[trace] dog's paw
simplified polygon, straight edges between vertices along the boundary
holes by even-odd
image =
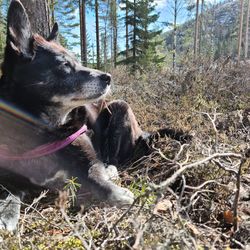
[[[108,198],[107,202],[112,205],[117,206],[122,206],[131,205],[134,201],[134,194],[130,191],[128,189],[124,188],[114,185],[113,186],[109,195],[108,194]]]
[[[104,166],[104,164],[99,162],[91,166],[88,172],[88,177],[92,184],[87,187],[88,186],[84,187],[91,190],[93,195],[98,201],[105,202],[109,203],[110,205],[121,206],[132,204],[134,200],[134,196],[132,192],[125,188],[123,188],[119,186],[112,182],[112,179],[118,177],[118,172],[115,166],[111,165],[107,167]]]
[[[8,196],[6,199],[2,200],[0,200],[0,229],[2,229],[10,231],[15,231],[17,228],[18,221],[20,217],[20,211],[21,203],[20,198],[12,195],[8,195]]]

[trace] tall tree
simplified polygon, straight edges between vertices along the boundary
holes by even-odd
[[[112,37],[113,51],[112,55],[113,55],[112,61],[114,65],[114,67],[116,67],[117,59],[117,26],[117,4],[116,0],[111,0],[110,9],[110,19],[111,23]]]
[[[128,59],[129,45],[129,37],[128,30],[129,32],[128,25],[128,14],[129,16],[128,7],[128,0],[126,0],[126,18],[125,16],[126,20],[125,18],[126,33],[126,59]]]
[[[138,45],[140,53],[139,58],[139,62],[145,69],[153,64],[157,64],[162,63],[165,57],[160,57],[157,53],[156,47],[162,43],[162,40],[157,38],[162,32],[162,30],[157,28],[152,28],[151,26],[156,23],[159,18],[159,13],[156,12],[156,5],[154,0],[144,0],[140,2],[139,13],[139,23],[140,23],[138,31]]]
[[[241,54],[242,36],[243,26],[243,20],[244,10],[243,12],[244,5],[244,1],[242,0],[240,0],[240,9],[239,24],[238,39],[238,63],[240,62]]]
[[[172,28],[173,26],[173,35],[172,52],[172,63],[173,69],[175,72],[176,63],[177,45],[177,19],[180,13],[183,8],[184,2],[183,0],[174,0],[169,2],[169,7],[170,11],[173,15],[173,23],[171,23]],[[167,25],[169,25],[170,23],[167,22]]]
[[[100,69],[100,43],[99,26],[99,5],[98,0],[95,0],[95,14],[96,30],[96,57],[97,65],[96,63],[97,69]]]
[[[120,1],[122,5],[121,6],[121,10],[124,11],[125,11],[125,15],[123,19],[125,24],[125,49],[126,47],[125,54],[127,60],[129,56],[129,10],[132,8],[129,8],[129,4],[130,4],[129,0],[122,0]]]
[[[173,41],[174,39],[173,44],[173,69],[175,72],[176,60],[176,55],[177,39],[177,6],[178,0],[174,0],[174,16],[173,31]]]
[[[45,37],[48,37],[50,33],[51,29],[51,23],[49,9],[48,2],[44,0],[21,0],[29,16],[31,25],[32,31],[37,33]]]
[[[155,10],[156,5],[155,5],[153,0],[133,0],[133,2],[128,1],[128,10],[129,14],[127,20],[128,25],[130,26],[129,40],[131,41],[131,45],[129,49],[129,57],[121,61],[131,65],[133,70],[146,68],[152,63],[158,63],[162,62],[163,58],[159,58],[158,54],[156,52],[156,47],[163,42],[161,41],[156,41],[156,37],[161,33],[161,30],[156,29],[152,29],[152,24],[156,23],[160,15]]]
[[[103,27],[99,28],[101,32],[101,49],[101,55],[102,67],[103,67],[105,71],[107,71],[109,66],[109,62],[111,62],[113,57],[113,47],[112,26],[109,24],[111,23],[110,16],[111,9],[110,6],[110,0],[106,1],[101,1],[100,5],[99,6],[101,10],[101,13],[99,13],[99,18],[102,22],[102,26]],[[110,60],[108,60],[109,44],[109,35],[110,37],[111,53]]]
[[[250,40],[249,34],[250,36],[249,32],[249,28],[250,16],[250,0],[248,0],[247,3],[247,8],[246,23],[245,41],[245,58],[248,58],[249,44],[249,38]]]
[[[195,22],[195,27],[194,42],[194,59],[198,58],[197,57],[198,43],[198,39],[199,35],[198,37],[199,27],[199,0],[196,0],[196,7]]]
[[[87,39],[86,22],[86,0],[79,0],[79,9],[80,27],[80,36],[81,54],[81,61],[84,66],[87,66]]]
[[[137,45],[137,38],[136,40],[137,36],[137,13],[136,0],[134,0],[133,3],[133,38],[131,39],[132,41],[132,45],[133,57],[132,55],[133,62],[132,67],[133,65],[133,70],[136,70],[137,64],[138,63],[136,59]]]
[[[197,53],[201,54],[202,47],[203,35],[203,30],[204,14],[204,0],[201,0],[201,9],[199,21],[199,28],[200,26],[199,31],[199,52]]]

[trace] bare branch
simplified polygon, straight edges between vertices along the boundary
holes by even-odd
[[[182,167],[176,171],[172,176],[158,185],[154,184],[151,183],[150,186],[152,189],[162,189],[171,184],[185,171],[188,169],[195,167],[197,167],[208,162],[216,158],[222,157],[220,158],[231,157],[241,159],[244,157],[240,154],[232,153],[216,153],[203,159],[192,163],[187,165],[182,166],[182,164],[178,164]]]

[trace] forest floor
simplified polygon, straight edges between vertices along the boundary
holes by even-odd
[[[174,75],[168,70],[156,71],[152,70],[141,75],[129,76],[124,67],[112,71],[115,84],[112,98],[126,100],[132,107],[143,129],[149,131],[155,131],[160,128],[167,127],[180,128],[194,136],[191,142],[183,144],[168,138],[164,138],[154,143],[152,154],[143,158],[121,170],[121,185],[129,188],[137,197],[133,205],[128,208],[102,207],[95,206],[84,208],[79,212],[72,211],[67,204],[68,199],[61,195],[54,204],[44,205],[43,200],[47,193],[43,194],[31,204],[24,204],[20,221],[18,233],[14,234],[4,232],[0,233],[3,240],[0,244],[0,249],[192,249],[250,249],[250,66],[246,62],[238,66],[231,62],[222,61],[211,64],[207,62],[200,62],[198,67],[188,64]]]

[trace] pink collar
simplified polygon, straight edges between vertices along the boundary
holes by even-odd
[[[1,148],[1,144],[0,147],[0,160],[24,160],[37,158],[48,155],[54,153],[67,146],[70,144],[82,134],[86,132],[87,130],[87,126],[83,125],[80,129],[73,134],[67,137],[66,139],[53,142],[54,143],[48,143],[31,150],[19,155],[14,155],[7,149]]]

